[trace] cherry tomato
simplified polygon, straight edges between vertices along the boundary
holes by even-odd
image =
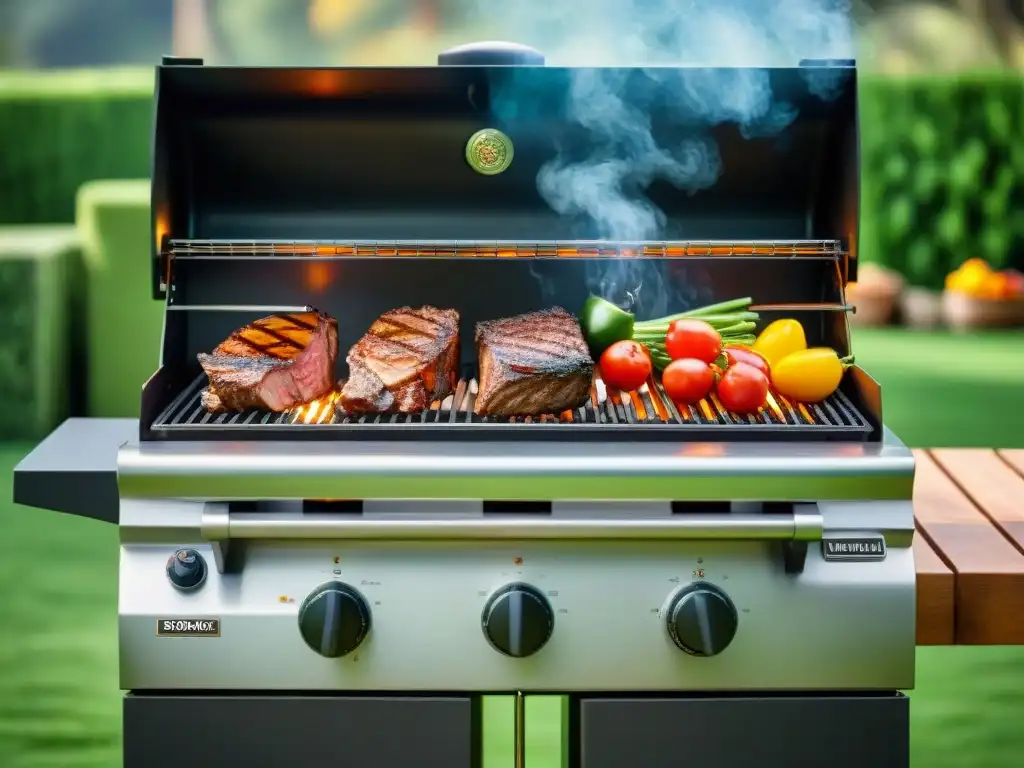
[[[607,385],[622,391],[633,391],[642,386],[650,375],[652,370],[651,358],[645,347],[636,341],[624,340],[615,343],[605,350],[600,359],[600,368],[603,380]]]
[[[732,412],[742,414],[754,413],[765,404],[769,388],[768,378],[761,370],[744,362],[739,362],[729,366],[718,383],[716,391],[719,400],[725,408]]]
[[[700,360],[710,365],[721,355],[722,343],[719,333],[709,324],[703,321],[694,319],[682,319],[671,322],[666,337],[665,346],[669,356],[673,359],[691,358]]]
[[[697,403],[709,394],[715,383],[715,374],[711,366],[701,360],[693,358],[683,358],[671,362],[664,370],[662,374],[662,383],[666,393],[673,402],[691,405]]]
[[[733,366],[740,362],[746,363],[760,370],[770,379],[770,368],[766,359],[762,355],[749,348],[740,346],[728,345],[723,349],[729,366]]]

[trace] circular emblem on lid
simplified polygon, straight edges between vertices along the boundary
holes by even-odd
[[[466,147],[466,157],[469,164],[475,171],[484,175],[496,175],[506,170],[512,162],[514,152],[512,143],[508,136],[497,130],[488,128],[476,132],[469,140]]]

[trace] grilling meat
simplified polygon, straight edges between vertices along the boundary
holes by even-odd
[[[416,309],[405,307],[389,311],[380,316],[348,353],[349,378],[342,389],[340,403],[344,410],[354,413],[411,413],[424,410],[434,401],[443,398],[453,391],[458,379],[459,357],[459,314],[454,310],[425,306]]]
[[[475,337],[479,364],[478,392],[474,408],[475,414],[498,417],[530,416],[560,412],[582,406],[589,400],[594,370],[594,364],[576,318],[559,306],[551,309],[477,324]]]
[[[307,313],[274,315],[260,319],[235,331],[210,354],[200,353],[198,359],[209,380],[209,387],[202,392],[201,399],[204,406],[210,413],[235,412],[256,409],[282,412],[312,401],[329,393],[335,387],[335,365],[338,354],[338,328],[336,320],[322,313],[312,311]]]

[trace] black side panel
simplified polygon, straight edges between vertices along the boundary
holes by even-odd
[[[706,766],[720,768],[909,768],[909,699],[896,693],[876,696],[788,696],[657,699],[578,699],[575,708],[579,723],[578,752],[579,768],[622,768],[629,765],[647,768],[678,768],[682,766]]]
[[[449,768],[478,768],[480,764],[478,701],[467,697],[314,697],[283,695],[187,696],[128,694],[124,701],[124,768],[215,768],[234,766],[257,768],[417,768],[428,765]]]

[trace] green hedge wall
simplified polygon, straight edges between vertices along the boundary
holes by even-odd
[[[946,273],[970,256],[984,256],[997,265],[1024,264],[1024,92],[1019,75],[995,73],[959,77],[861,78],[862,179],[862,258],[892,266],[915,284],[939,287]],[[0,223],[73,222],[75,193],[83,182],[101,178],[139,178],[148,176],[153,72],[147,69],[30,73],[0,72],[0,178]]]
[[[0,71],[0,176],[0,223],[73,223],[77,190],[84,182],[99,178],[148,178],[152,113],[153,69],[22,72]]]
[[[997,267],[1021,266],[1024,255],[1024,86],[1019,73],[995,73],[955,77],[867,78],[862,83],[860,97],[862,174],[861,254],[865,260],[879,262],[902,273],[911,284],[940,289],[946,274],[968,258],[981,256]]]

